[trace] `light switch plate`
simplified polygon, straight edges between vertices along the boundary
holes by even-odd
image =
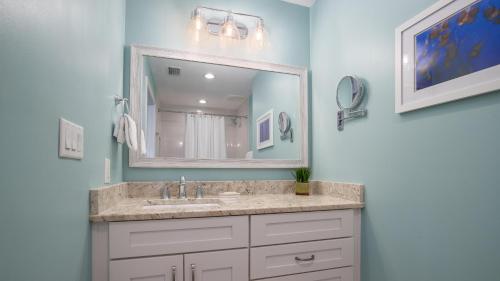
[[[110,163],[110,159],[106,158],[105,159],[105,164],[104,179],[104,183],[107,184],[111,183],[111,178]]]
[[[59,158],[83,159],[84,145],[84,128],[60,117],[59,128]]]

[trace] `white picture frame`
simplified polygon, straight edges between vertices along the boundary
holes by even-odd
[[[452,17],[472,5],[481,2],[476,0],[440,0],[413,18],[396,28],[395,33],[395,113],[401,113],[478,95],[488,93],[500,89],[500,64],[493,66],[442,82],[437,83],[417,90],[416,49],[417,35],[434,27],[445,20],[453,20]]]
[[[273,125],[274,115],[274,111],[275,110],[271,109],[257,118],[256,121],[256,148],[259,150],[270,147],[274,145],[273,138],[273,131],[274,123]]]

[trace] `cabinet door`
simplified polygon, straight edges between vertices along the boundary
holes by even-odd
[[[240,250],[232,250],[191,254],[185,255],[185,281],[248,281],[248,249],[242,249]]]
[[[126,260],[118,260],[110,262],[110,281],[134,281],[138,280],[145,281],[183,281],[183,258],[181,254],[177,256],[145,258],[141,258]]]

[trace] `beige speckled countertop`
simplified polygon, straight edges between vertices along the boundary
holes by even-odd
[[[148,200],[159,200],[161,187],[169,183],[125,183],[92,190],[90,194],[91,204],[90,222],[105,222],[128,221],[204,217],[228,216],[313,211],[360,208],[364,207],[364,185],[327,182],[316,182],[312,184],[311,196],[298,196],[292,193],[293,187],[293,182],[281,181],[260,181],[255,183],[243,182],[246,191],[255,187],[254,191],[245,193],[241,191],[242,182],[230,183],[230,188],[225,190],[233,190],[242,193],[239,200],[230,202],[218,201],[220,207],[193,207],[185,208],[181,206],[173,208],[167,208],[157,207],[148,209],[143,207],[149,205]],[[222,186],[220,183],[213,182],[206,185]],[[216,194],[209,194],[208,198],[214,198]],[[238,184],[240,189],[235,188]]]

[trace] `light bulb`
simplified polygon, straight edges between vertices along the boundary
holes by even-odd
[[[198,31],[202,29],[203,25],[202,20],[200,15],[199,15],[195,17],[195,27],[197,31],[198,29]]]
[[[233,30],[232,25],[231,27],[230,25],[226,27],[224,31],[224,35],[228,37],[232,37],[233,35]]]
[[[256,40],[261,41],[262,41],[263,37],[262,31],[261,30],[257,30],[255,35],[256,39]]]

